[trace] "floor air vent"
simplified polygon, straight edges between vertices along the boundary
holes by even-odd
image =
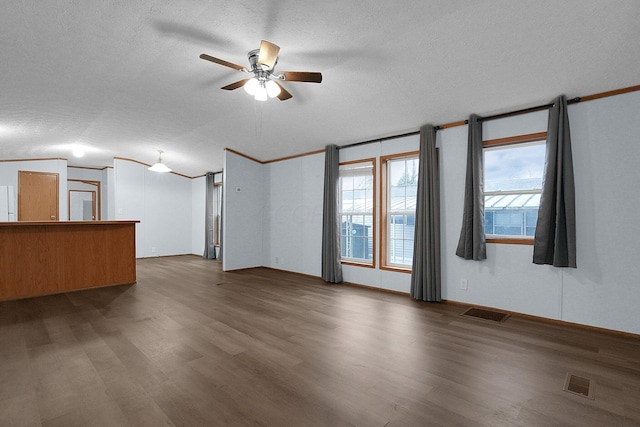
[[[580,376],[568,373],[566,377],[565,384],[563,389],[568,392],[584,397],[591,399],[594,399],[594,395],[593,393],[594,387],[594,383],[590,379]]]
[[[481,309],[472,307],[466,310],[462,315],[496,322],[504,322],[509,316],[509,314],[494,311],[490,310]]]

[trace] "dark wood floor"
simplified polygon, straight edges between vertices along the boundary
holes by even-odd
[[[325,285],[321,280],[261,268],[224,274],[218,263],[190,256],[138,260],[138,284],[0,303],[0,425],[51,426],[164,426],[429,426],[433,425],[546,426],[640,426],[640,340],[515,317],[499,324],[460,316],[463,307],[414,302],[408,297],[347,286]],[[568,372],[593,380],[595,393],[592,400],[562,390]]]

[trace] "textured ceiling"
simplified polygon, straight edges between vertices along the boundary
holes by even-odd
[[[263,161],[320,149],[329,143],[344,144],[416,130],[424,123],[441,124],[465,119],[470,113],[489,114],[546,103],[563,92],[570,98],[640,84],[640,2],[634,0],[516,1],[512,0],[316,1],[253,1],[100,0],[14,1],[4,3],[0,17],[0,159],[66,157],[70,165],[100,167],[112,164],[114,155],[153,164],[160,148],[166,164],[178,172],[192,176],[221,168],[223,151],[226,146]],[[247,75],[198,58],[202,52],[245,66],[247,51],[258,48],[262,38],[281,46],[277,70],[322,71],[323,84],[283,83],[294,97],[287,101],[256,102],[240,89],[232,92],[218,89]],[[86,146],[87,155],[79,160],[71,155],[70,143]]]

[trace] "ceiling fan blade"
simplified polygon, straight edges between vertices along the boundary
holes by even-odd
[[[266,66],[269,70],[273,69],[277,60],[280,47],[274,44],[264,40],[262,40],[261,43],[257,63]]]
[[[226,67],[227,67],[240,71],[246,70],[246,67],[236,64],[205,54],[201,54],[199,58],[210,61]]]
[[[281,85],[277,82],[274,82],[280,87],[281,90],[279,94],[276,96],[282,101],[292,98],[292,95]]]
[[[226,90],[230,90],[229,91],[237,89],[244,86],[244,84],[250,79],[245,79],[238,81],[225,86],[220,89]]]
[[[301,82],[305,82],[322,83],[322,74],[319,72],[303,72],[287,71],[282,73],[285,77],[285,81]]]

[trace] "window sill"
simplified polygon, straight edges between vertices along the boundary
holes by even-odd
[[[368,263],[360,262],[352,260],[341,260],[342,265],[347,265],[359,267],[370,268],[375,268],[375,265],[372,263]]]
[[[381,265],[380,270],[390,271],[402,273],[407,273],[411,274],[413,268],[409,267],[389,266],[382,266]]]
[[[530,245],[534,244],[533,238],[527,237],[520,238],[514,237],[492,237],[490,238],[486,238],[486,243],[499,244],[509,244]]]

